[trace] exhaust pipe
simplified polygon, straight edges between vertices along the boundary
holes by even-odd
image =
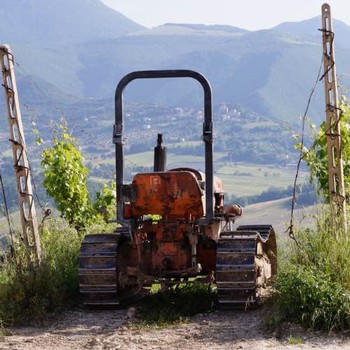
[[[166,164],[166,160],[167,152],[166,147],[163,147],[162,144],[163,140],[162,139],[162,134],[158,134],[157,142],[157,146],[155,147],[154,148],[154,172],[164,172],[165,170]]]

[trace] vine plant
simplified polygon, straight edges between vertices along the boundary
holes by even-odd
[[[96,203],[92,202],[87,186],[87,182],[89,170],[84,164],[84,158],[77,144],[77,140],[69,133],[66,121],[62,119],[55,133],[51,147],[45,148],[42,152],[42,159],[41,163],[44,177],[43,185],[48,195],[53,198],[62,217],[67,220],[70,225],[81,231],[85,229],[97,220],[107,219],[108,215],[103,215],[100,208],[104,208],[103,212],[111,213],[114,202],[113,201],[116,186],[103,184],[101,191],[97,193]],[[42,143],[42,139],[37,136],[37,143]]]
[[[302,155],[310,170],[310,182],[317,184],[318,193],[328,200],[329,200],[328,189],[328,170],[327,147],[327,135],[326,124],[324,121],[320,126],[317,132],[315,125],[311,124],[310,123],[311,135],[314,140],[312,145],[309,149],[300,143],[300,142],[296,144],[296,148],[300,150],[302,147]],[[339,115],[340,116],[339,120],[342,144],[341,143],[342,150],[343,166],[345,189],[346,198],[348,198],[350,194],[350,106],[345,96],[343,95],[340,100],[339,107],[340,108]]]

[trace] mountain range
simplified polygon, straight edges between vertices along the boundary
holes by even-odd
[[[124,75],[135,70],[164,69],[192,69],[200,72],[208,78],[212,86],[214,104],[227,103],[245,108],[262,115],[279,120],[297,120],[298,116],[303,114],[311,91],[316,81],[322,62],[322,35],[319,29],[321,25],[320,17],[300,22],[283,23],[269,30],[249,31],[232,26],[214,25],[180,24],[169,23],[151,29],[143,27],[103,4],[100,0],[0,0],[0,41],[11,45],[16,61],[16,73],[22,102],[34,108],[51,104],[68,104],[85,99],[107,101],[113,106],[115,87]],[[198,105],[202,99],[201,92],[196,83],[179,81],[145,82],[141,81],[130,86],[127,91],[128,101],[143,100],[172,105]],[[349,87],[350,47],[347,40],[350,36],[350,26],[334,19],[337,71],[343,88]],[[319,81],[309,111],[310,116],[316,123],[324,118],[323,84]]]

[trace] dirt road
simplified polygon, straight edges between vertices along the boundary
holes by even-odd
[[[65,313],[51,322],[49,326],[38,328],[19,328],[9,329],[7,335],[0,337],[0,350],[34,350],[45,349],[52,350],[81,349],[94,350],[123,349],[127,350],[140,349],[200,350],[205,349],[296,349],[350,349],[350,340],[339,336],[315,334],[303,331],[298,326],[284,325],[277,334],[264,331],[262,320],[262,310],[257,310],[245,312],[229,311],[218,311],[213,313],[198,315],[179,325],[162,329],[152,328],[142,328],[133,326],[134,320],[134,308],[126,310],[98,311],[77,310]]]

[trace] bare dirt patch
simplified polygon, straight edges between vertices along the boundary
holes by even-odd
[[[8,329],[8,335],[0,336],[0,350],[20,350],[25,349],[31,350],[48,349],[52,350],[79,349],[97,350],[118,349],[189,349],[193,350],[206,349],[325,349],[350,349],[350,340],[344,336],[319,334],[305,331],[298,327],[286,324],[277,332],[269,332],[264,329],[262,310],[245,311],[218,311],[208,314],[200,314],[179,325],[165,328],[158,328],[134,327],[133,309],[126,310],[78,310],[67,312],[59,316],[46,327],[25,327]]]

